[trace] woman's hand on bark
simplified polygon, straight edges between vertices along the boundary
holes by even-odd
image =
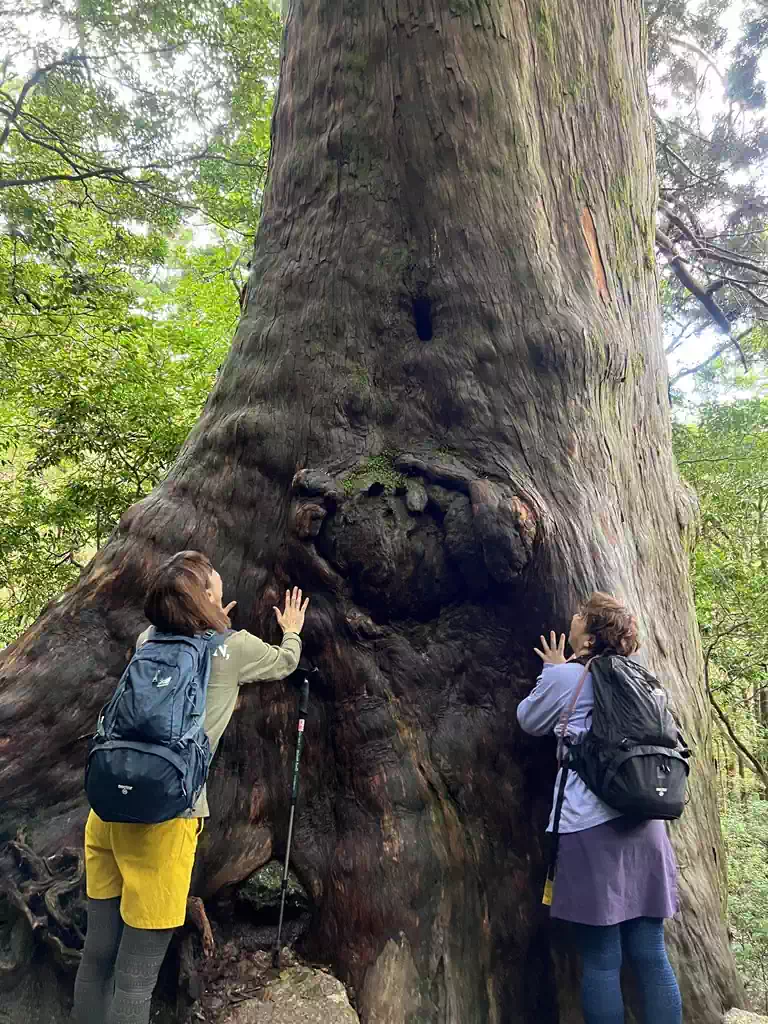
[[[282,611],[277,607],[274,608],[277,620],[283,632],[301,633],[304,623],[306,609],[309,603],[309,598],[304,599],[302,604],[302,590],[294,586],[292,592],[289,588],[286,592],[285,607]]]
[[[559,641],[554,631],[550,631],[549,643],[544,636],[540,636],[541,649],[534,648],[535,652],[542,660],[544,664],[565,664],[572,660],[575,655],[573,655],[569,658],[565,658],[565,650],[566,638],[565,634],[560,634]]]

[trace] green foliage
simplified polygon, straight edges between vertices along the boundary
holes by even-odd
[[[254,229],[266,163],[271,98],[278,67],[279,18],[266,0],[208,0],[138,4],[113,0],[50,0],[43,13],[31,0],[24,0],[0,19],[0,37],[6,57],[0,67],[0,210],[11,228],[18,226],[24,239],[40,246],[47,238],[43,226],[53,195],[58,206],[90,207],[114,220],[134,218],[166,229],[178,222],[183,212],[201,208],[209,219],[247,233]]]
[[[701,512],[701,532],[693,558],[697,613],[704,650],[710,661],[713,689],[741,705],[766,685],[765,675],[768,662],[768,398],[740,398],[725,404],[709,403],[699,409],[698,422],[675,427],[675,446],[680,470],[698,494]],[[753,730],[756,739],[762,740],[762,732]]]
[[[695,421],[675,424],[674,442],[681,473],[697,493],[700,507],[700,534],[692,559],[696,606],[710,689],[733,734],[757,761],[768,769],[768,398],[762,397],[758,380],[753,378],[723,401],[722,389],[714,391],[721,401],[709,400],[695,407]],[[755,1009],[768,1013],[768,796],[749,759],[735,746],[718,713],[715,746],[723,808],[722,822],[727,851],[729,918],[735,956]],[[705,395],[717,381],[718,369],[708,366]]]
[[[61,334],[31,334],[23,344],[9,349],[15,363],[0,392],[0,476],[3,498],[0,508],[0,641],[10,641],[35,618],[43,605],[76,578],[80,566],[107,537],[124,510],[161,480],[195,421],[229,345],[239,312],[236,292],[229,279],[234,247],[222,245],[200,252],[179,246],[170,251],[161,284],[127,278],[120,280],[114,320],[106,317],[83,329],[81,320],[61,324]]]
[[[13,639],[77,574],[80,565],[106,538],[123,511],[161,480],[199,413],[237,322],[242,257],[257,224],[268,154],[271,105],[278,68],[279,17],[269,0],[154,0],[150,5],[121,0],[47,0],[44,9],[27,0],[5,10],[0,4],[0,221],[0,641]]]
[[[732,935],[732,945],[740,971],[753,1006],[759,1013],[768,1014],[768,801],[753,798],[745,804],[735,800],[729,801],[721,816],[728,860],[729,922]]]

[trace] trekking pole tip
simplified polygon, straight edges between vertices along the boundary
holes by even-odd
[[[280,968],[280,951],[277,947],[273,950],[272,959],[272,968],[279,970]]]

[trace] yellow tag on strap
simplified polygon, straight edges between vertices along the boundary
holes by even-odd
[[[551,879],[547,877],[545,884],[542,899],[542,904],[545,906],[552,906],[553,888],[553,883]]]

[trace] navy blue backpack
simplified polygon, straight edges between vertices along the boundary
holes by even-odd
[[[209,742],[204,729],[206,699],[213,649],[225,639],[210,629],[203,634],[192,637],[153,631],[132,657],[109,703],[103,708],[89,752],[85,778],[86,795],[93,810],[104,821],[152,824],[179,817],[193,807],[206,781],[211,758]]]

